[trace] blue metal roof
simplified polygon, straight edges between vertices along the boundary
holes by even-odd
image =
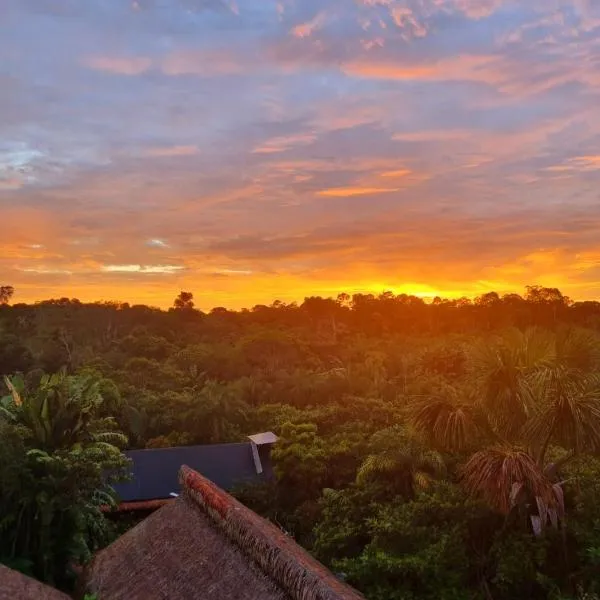
[[[251,442],[179,447],[128,451],[124,453],[132,460],[131,472],[132,480],[113,486],[122,502],[151,500],[169,498],[172,493],[178,494],[180,490],[178,475],[180,467],[185,464],[197,471],[223,489],[231,489],[235,484],[265,481],[273,476],[270,454],[270,445],[258,448],[263,470],[262,474],[257,474],[252,452]]]

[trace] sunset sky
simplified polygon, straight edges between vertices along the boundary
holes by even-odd
[[[199,308],[246,306],[347,291],[396,291],[423,295],[472,296],[488,290],[521,292],[526,284],[552,285],[577,299],[600,298],[600,0],[0,0],[0,283],[16,287],[15,302],[67,296],[87,301],[114,299],[168,306],[181,289],[193,291]]]

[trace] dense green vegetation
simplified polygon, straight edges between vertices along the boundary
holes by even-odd
[[[107,406],[102,395],[102,382],[88,375],[68,375],[63,371],[51,376],[30,372],[27,381],[20,376],[6,377],[5,382],[10,394],[0,400],[0,434],[2,441],[0,456],[0,561],[62,587],[69,587],[76,578],[75,566],[87,563],[94,551],[110,539],[110,529],[100,506],[113,504],[115,500],[105,476],[118,477],[126,462],[119,448],[126,444],[126,437],[116,431],[116,422],[108,413],[111,407]]]
[[[236,312],[217,307],[208,314],[195,310],[191,294],[182,293],[169,311],[117,303],[84,304],[67,298],[30,305],[6,303],[13,292],[4,294],[0,315],[0,374],[10,376],[0,411],[3,444],[0,453],[0,561],[25,565],[37,576],[64,586],[73,563],[79,564],[107,539],[108,529],[98,506],[112,500],[103,493],[102,472],[123,463],[118,447],[143,447],[234,441],[257,431],[274,430],[281,438],[273,450],[278,480],[270,486],[237,490],[243,501],[276,523],[371,599],[593,599],[600,594],[600,436],[600,302],[573,303],[556,289],[528,287],[525,296],[486,294],[473,301],[435,299],[431,304],[409,295],[340,295],[337,299],[307,298],[301,305],[274,304]]]

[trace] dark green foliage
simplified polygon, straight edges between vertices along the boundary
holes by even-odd
[[[369,540],[358,556],[333,561],[334,567],[347,575],[349,581],[365,591],[370,599],[465,599],[478,597],[477,584],[477,566],[470,553],[471,535],[479,536],[481,532],[473,531],[478,520],[486,516],[485,508],[469,502],[457,487],[446,484],[435,484],[430,490],[419,493],[415,499],[408,502],[398,498],[384,504],[372,506],[370,516],[366,522],[366,534]]]
[[[113,418],[103,416],[103,399],[99,390],[108,385],[90,376],[68,376],[62,372],[52,376],[44,375],[36,387],[27,387],[20,376],[5,380],[10,394],[0,400],[0,437],[2,444],[0,455],[0,531],[0,560],[60,587],[69,587],[75,576],[74,568],[89,561],[94,551],[110,540],[110,528],[101,511],[101,505],[113,505],[114,499],[109,483],[123,471],[126,462],[118,446],[123,446],[127,441],[116,429]]]
[[[0,374],[23,372],[14,382],[13,397],[3,401],[0,458],[0,559],[36,576],[66,585],[71,562],[83,563],[112,529],[97,507],[111,498],[97,492],[103,488],[102,471],[121,463],[119,430],[128,435],[130,447],[138,448],[241,441],[249,434],[272,429],[281,439],[272,451],[277,480],[262,486],[241,487],[234,492],[251,507],[266,516],[373,599],[520,600],[592,600],[599,593],[600,549],[600,467],[596,457],[600,449],[600,302],[573,303],[556,289],[530,286],[524,296],[489,293],[475,299],[425,301],[409,295],[341,294],[337,299],[309,297],[301,305],[279,303],[236,312],[218,308],[205,315],[195,308],[191,292],[181,292],[170,311],[118,303],[87,304],[63,298],[33,305],[0,303]],[[27,400],[27,410],[16,407],[14,391]],[[52,380],[43,374],[65,370]],[[120,521],[119,531],[133,523]]]

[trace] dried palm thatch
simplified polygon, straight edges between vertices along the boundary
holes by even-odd
[[[474,495],[479,495],[493,508],[504,514],[508,514],[517,503],[519,498],[525,494],[537,499],[549,508],[558,508],[558,500],[552,484],[548,479],[532,457],[521,449],[508,447],[493,447],[478,452],[472,456],[462,469],[462,476],[464,484],[467,490]]]
[[[69,600],[69,596],[22,574],[6,567],[0,564],[0,600]]]
[[[180,477],[184,492],[177,500],[161,508],[94,558],[84,576],[86,590],[97,593],[102,600],[166,599],[177,600],[200,598],[243,600],[257,599],[276,600],[360,600],[361,595],[335,578],[331,573],[277,528],[254,513],[193,470],[182,466]]]
[[[149,512],[157,509],[173,501],[172,497],[168,499],[162,499],[138,501],[122,502],[117,505],[116,508],[108,505],[102,505],[101,508],[102,512],[109,513],[122,513],[126,512],[149,511]]]

